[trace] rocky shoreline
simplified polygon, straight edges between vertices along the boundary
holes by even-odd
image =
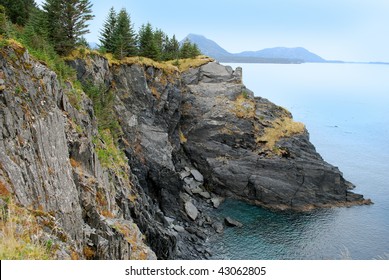
[[[308,210],[314,208],[360,205],[372,203],[361,196],[351,192],[353,185],[344,179],[338,168],[324,162],[309,140],[308,133],[303,125],[294,122],[289,112],[265,99],[256,96],[242,84],[242,68],[234,69],[205,59],[203,65],[183,72],[127,62],[112,64],[105,57],[94,54],[70,60],[68,64],[76,70],[78,80],[84,84],[103,85],[114,93],[114,112],[122,133],[119,139],[120,150],[125,152],[125,162],[102,164],[97,151],[98,145],[105,147],[111,145],[98,134],[95,113],[90,99],[81,91],[77,97],[77,106],[72,103],[77,90],[70,84],[60,84],[56,74],[39,62],[31,58],[23,47],[3,47],[0,53],[0,73],[1,77],[0,106],[0,185],[22,207],[40,211],[42,220],[49,216],[67,237],[62,239],[48,226],[43,226],[48,238],[54,240],[61,259],[71,258],[73,253],[82,259],[205,259],[212,255],[205,242],[213,235],[222,233],[226,224],[212,213],[227,198],[234,198],[275,210]],[[229,220],[227,224],[239,226],[239,222]]]

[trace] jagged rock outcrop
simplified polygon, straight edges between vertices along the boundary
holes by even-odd
[[[104,131],[99,131],[92,102],[81,89],[74,88],[68,81],[60,83],[55,73],[30,57],[23,47],[17,45],[2,47],[0,54],[0,183],[19,205],[54,221],[55,227],[46,227],[60,248],[60,259],[73,257],[101,259],[157,258],[164,259],[192,259],[207,258],[210,254],[206,242],[210,235],[223,232],[223,222],[211,214],[227,196],[275,209],[305,209],[335,205],[350,205],[367,203],[363,197],[350,192],[351,184],[345,180],[338,169],[324,162],[309,141],[307,132],[303,126],[292,121],[290,113],[262,98],[254,98],[253,93],[242,84],[242,70],[223,66],[214,62],[180,73],[177,68],[137,64],[124,61],[111,63],[103,56],[93,54],[67,61],[76,71],[78,80],[85,85],[104,85],[114,96],[113,112],[119,124],[120,134],[118,138],[121,153]],[[118,154],[107,161],[100,156],[111,148]]]
[[[181,125],[182,130],[188,141],[183,145],[188,156],[205,176],[207,186],[220,195],[242,199],[268,208],[305,210],[317,207],[370,203],[361,196],[349,191],[354,186],[345,180],[339,170],[324,161],[309,141],[308,133],[302,124],[294,122],[289,112],[263,98],[255,97],[241,82],[241,69],[233,70],[215,63],[210,63],[204,66],[183,73],[183,80],[187,85],[187,92],[184,96]]]

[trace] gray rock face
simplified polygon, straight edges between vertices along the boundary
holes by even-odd
[[[198,170],[194,169],[193,170],[192,168],[191,173],[196,181],[201,182],[205,181],[204,180],[203,176]]]
[[[182,233],[185,232],[185,228],[181,226],[177,225],[173,225],[175,226],[173,227],[175,231],[180,232],[178,233]]]
[[[84,83],[98,84],[102,82],[106,85],[113,87],[116,95],[115,104],[115,111],[123,133],[122,147],[125,151],[131,171],[131,177],[135,178],[135,182],[137,198],[135,202],[127,203],[124,198],[123,203],[129,206],[128,216],[133,219],[147,238],[147,242],[160,259],[183,258],[188,259],[204,257],[195,250],[200,246],[195,235],[200,231],[196,230],[192,234],[187,232],[169,230],[170,225],[165,216],[172,217],[175,221],[188,222],[193,220],[186,215],[185,208],[185,203],[191,199],[192,191],[200,186],[201,182],[196,181],[190,171],[193,167],[182,152],[179,134],[179,123],[181,116],[180,110],[182,97],[182,85],[178,72],[168,73],[156,68],[125,63],[108,67],[103,58],[96,55],[91,63],[81,59],[70,62],[79,74],[79,79]],[[101,65],[104,69],[99,73],[93,65]]]
[[[197,208],[195,207],[191,201],[187,201],[185,204],[185,210],[187,214],[193,221],[197,219],[199,213]]]
[[[36,69],[41,66],[16,54],[10,49],[5,53],[15,55],[18,59],[12,64],[0,53],[0,73],[4,77],[6,89],[0,95],[0,177],[6,180],[10,192],[16,197],[18,203],[25,205],[32,205],[39,206],[47,212],[53,211],[67,233],[76,240],[82,240],[82,212],[78,198],[78,191],[73,179],[71,166],[69,162],[69,152],[67,143],[66,130],[67,120],[62,111],[58,106],[64,99],[55,73],[46,68],[38,72]],[[18,64],[32,67],[31,73],[22,71],[18,68]]]
[[[219,208],[220,204],[223,202],[223,198],[217,197],[215,197],[211,199],[212,204],[214,208]]]
[[[25,49],[17,47],[1,47],[0,52],[0,76],[4,81],[4,88],[0,93],[0,184],[5,187],[17,204],[37,212],[36,218],[58,250],[56,255],[61,258],[69,258],[74,255],[83,258],[105,259],[156,258],[155,253],[144,243],[142,234],[131,217],[127,197],[130,197],[130,182],[116,177],[114,171],[102,168],[95,151],[95,145],[92,141],[96,135],[97,129],[91,101],[82,93],[76,109],[68,99],[75,90],[70,84],[60,85],[56,75],[45,66],[33,60]],[[132,244],[127,241],[131,234]]]
[[[206,191],[202,191],[204,192],[200,192],[200,194],[203,198],[208,199],[212,198],[211,197],[210,193]]]

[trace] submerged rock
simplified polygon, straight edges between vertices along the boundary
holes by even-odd
[[[243,224],[238,221],[235,220],[229,217],[226,217],[225,220],[225,224],[230,227],[243,227]]]

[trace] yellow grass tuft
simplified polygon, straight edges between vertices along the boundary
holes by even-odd
[[[131,245],[131,250],[130,259],[133,260],[143,260],[147,259],[146,248],[144,244],[144,236],[140,235],[140,231],[136,224],[132,224],[131,226],[123,224],[116,222],[113,227],[119,232],[119,233],[123,235],[124,239]]]
[[[84,255],[87,260],[93,260],[96,254],[95,250],[92,248],[88,246],[84,246],[83,251]]]
[[[247,97],[247,94],[243,93],[237,97],[237,98],[234,103],[235,103],[235,107],[234,110],[237,117],[242,118],[254,118],[255,116],[255,103],[254,99]]]
[[[10,194],[9,190],[7,188],[3,182],[1,180],[0,182],[0,197],[8,197]]]
[[[214,61],[214,59],[206,56],[200,55],[202,56],[197,56],[196,58],[192,58],[175,60],[167,61],[166,63],[177,66],[180,72],[184,72],[190,69],[191,68],[196,68],[206,64]]]
[[[50,243],[44,245],[40,239],[44,233],[41,227],[37,222],[35,217],[29,213],[26,209],[19,207],[11,201],[8,204],[6,209],[1,209],[0,218],[0,259],[5,260],[42,260],[53,259],[55,255],[50,251],[51,247]]]
[[[80,162],[79,162],[72,158],[70,158],[70,163],[73,168],[79,168],[81,166]]]
[[[12,48],[18,53],[24,53],[26,50],[26,48],[19,42],[13,39],[7,39],[0,35],[0,39],[2,47],[3,46],[8,46]]]
[[[98,51],[89,49],[84,47],[79,47],[71,52],[68,56],[64,57],[64,60],[71,60],[80,59],[84,59],[91,55],[101,55]]]
[[[122,64],[126,64],[130,65],[132,64],[136,64],[148,67],[152,67],[163,70],[166,74],[173,74],[176,72],[178,72],[178,68],[175,66],[165,62],[158,62],[151,59],[149,58],[136,56],[134,57],[127,57],[121,60],[120,63]]]
[[[150,89],[153,96],[158,100],[160,100],[161,96],[162,95],[158,92],[157,88],[156,88],[152,86],[150,86]]]
[[[120,60],[116,59],[112,53],[107,53],[102,56],[104,57],[108,60],[109,66],[116,65],[120,65]]]
[[[263,135],[257,139],[257,142],[264,142],[267,148],[271,150],[274,148],[276,143],[282,138],[289,137],[294,135],[301,134],[305,131],[305,125],[300,122],[296,122],[292,119],[288,117],[280,118],[273,121],[271,127],[266,128]]]
[[[179,129],[179,133],[180,143],[183,144],[187,142],[187,139],[184,134],[181,130],[182,129]]]
[[[137,56],[126,57],[122,59],[116,59],[112,53],[107,53],[103,54],[96,50],[92,50],[85,48],[81,47],[74,50],[63,60],[88,59],[92,55],[98,55],[107,59],[110,66],[117,65],[130,65],[135,64],[148,67],[152,67],[163,70],[167,74],[173,74],[179,72],[183,72],[192,68],[199,67],[210,62],[214,61],[214,59],[203,55],[195,57],[197,58],[180,59],[168,61],[163,61],[159,62],[149,58]]]

